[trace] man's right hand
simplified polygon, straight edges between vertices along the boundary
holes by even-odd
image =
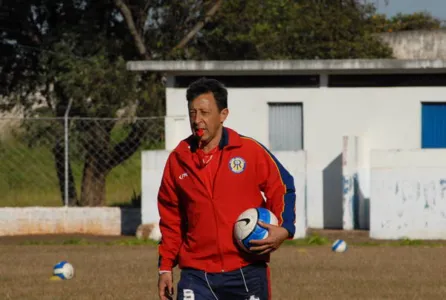
[[[173,287],[173,277],[172,272],[167,272],[159,275],[158,285],[159,293],[159,298],[162,300],[169,300],[173,299],[174,290]]]

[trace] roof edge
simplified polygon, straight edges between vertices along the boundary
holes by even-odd
[[[234,75],[253,74],[269,74],[290,73],[297,74],[320,73],[368,73],[377,72],[381,73],[422,72],[446,72],[446,60],[437,59],[435,60],[409,60],[387,59],[339,59],[337,60],[251,60],[229,61],[195,61],[191,60],[173,61],[128,61],[126,65],[128,70],[133,71],[149,71],[170,73],[177,74],[221,74],[230,73]]]

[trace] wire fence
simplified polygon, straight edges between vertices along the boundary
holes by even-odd
[[[134,119],[112,118],[107,119],[89,118],[0,118],[0,207],[80,205],[84,206],[121,205],[139,206],[141,186],[141,150],[164,149],[165,117],[139,118]]]

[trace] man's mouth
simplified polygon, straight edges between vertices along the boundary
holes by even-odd
[[[204,133],[204,129],[200,128],[199,128],[195,130],[197,136],[202,137]]]

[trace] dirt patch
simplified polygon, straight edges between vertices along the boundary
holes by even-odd
[[[445,274],[443,266],[446,262],[443,247],[407,246],[396,247],[382,246],[353,246],[345,253],[333,253],[328,245],[323,246],[284,246],[273,255],[271,264],[273,299],[396,299],[443,299],[446,295],[443,278]],[[22,246],[12,243],[5,245],[5,240],[17,243],[18,239],[2,238],[0,249],[0,299],[27,299],[31,300],[68,299],[83,299],[87,300],[108,299],[157,299],[157,250],[155,246],[71,245],[67,246],[35,245]],[[48,280],[51,274],[52,266],[60,260],[68,260],[74,265],[76,274],[72,280],[55,282]],[[93,237],[96,242],[115,240],[119,237]],[[179,278],[179,271],[175,270],[175,279]],[[46,237],[52,242],[55,237]],[[65,235],[56,238],[67,239]]]
[[[132,240],[136,238],[133,236],[104,236],[102,235],[98,236],[94,235],[76,234],[64,235],[66,234],[53,234],[49,235],[30,235],[8,236],[4,236],[0,237],[0,245],[20,245],[26,243],[40,242],[44,244],[49,243],[59,244],[69,240],[73,241],[80,240],[88,242],[97,243],[103,243],[112,242],[120,240]]]

